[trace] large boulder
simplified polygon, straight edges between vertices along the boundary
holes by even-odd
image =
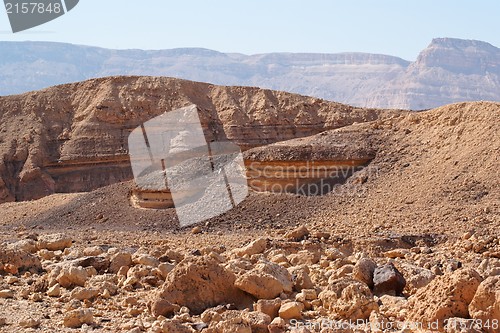
[[[409,298],[408,308],[411,309],[409,313],[409,319],[415,322],[423,323],[424,327],[428,327],[434,323],[438,322],[440,331],[444,331],[445,320],[456,317],[469,318],[469,312],[468,308],[481,282],[481,277],[475,270],[469,269],[462,269],[454,272],[454,273],[437,277],[425,287],[419,289],[414,295]]]
[[[155,316],[162,315],[169,315],[179,306],[185,306],[189,308],[193,314],[201,314],[205,309],[222,304],[230,304],[242,305],[251,304],[253,300],[242,291],[234,286],[236,276],[231,272],[220,265],[218,261],[211,257],[207,256],[195,257],[185,259],[178,264],[167,276],[165,283],[150,304],[151,310]]]
[[[500,276],[493,276],[486,279],[480,284],[472,301],[469,306],[469,310],[470,316],[478,322],[485,323],[489,323],[489,325],[483,324],[483,330],[489,333],[500,332]]]

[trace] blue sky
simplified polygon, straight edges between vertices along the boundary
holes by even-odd
[[[496,0],[287,0],[186,0],[179,1],[160,0],[80,0],[79,5],[66,15],[44,25],[22,33],[12,34],[5,11],[0,9],[0,41],[21,41],[28,40],[64,42],[122,49],[130,48],[157,49],[184,47],[202,47],[225,52],[236,52],[248,54],[275,52],[311,52],[332,53],[349,51],[379,53],[394,55],[413,61],[420,51],[427,46],[434,37],[449,37],[484,40],[500,48],[500,1]]]

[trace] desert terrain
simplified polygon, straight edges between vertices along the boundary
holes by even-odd
[[[205,333],[256,332],[450,332],[500,333],[500,191],[498,170],[500,151],[500,103],[480,101],[448,105],[422,112],[359,108],[295,94],[248,87],[227,87],[159,77],[111,77],[58,86],[19,95],[0,97],[0,332],[201,332]],[[308,185],[319,178],[309,175],[324,167],[357,166],[328,191],[317,195],[268,191],[250,186],[249,195],[237,207],[221,215],[188,227],[180,227],[175,209],[145,209],[131,205],[131,194],[135,189],[126,142],[129,133],[144,122],[169,110],[196,104],[207,141],[228,140],[241,147],[245,162],[285,169],[312,161],[302,182]],[[270,185],[284,181],[249,172],[258,184]],[[301,176],[285,171],[287,179]]]

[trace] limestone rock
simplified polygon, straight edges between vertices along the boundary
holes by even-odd
[[[255,311],[251,312],[243,312],[242,316],[245,321],[249,323],[252,331],[252,333],[268,333],[267,327],[271,322],[271,317],[268,315],[261,312]]]
[[[309,268],[304,265],[302,266],[290,267],[288,270],[291,275],[294,287],[294,290],[299,291],[303,289],[310,289],[314,288],[314,283],[313,283],[309,274]]]
[[[110,261],[109,271],[113,273],[117,273],[123,265],[124,266],[130,266],[132,263],[132,255],[129,253],[125,252],[121,252],[114,255],[113,255]]]
[[[266,238],[260,238],[254,241],[253,241],[244,247],[239,249],[234,250],[238,256],[243,256],[247,255],[250,256],[261,253],[265,251],[267,247],[268,241]]]
[[[282,303],[281,299],[277,298],[272,300],[262,299],[258,300],[254,305],[254,310],[265,314],[273,318],[277,317]]]
[[[93,317],[93,311],[90,309],[76,309],[70,311],[66,313],[64,317],[63,324],[65,327],[74,328],[78,328],[82,326],[84,324],[92,324],[94,320]]]
[[[236,287],[260,299],[270,299],[278,296],[283,292],[288,293],[292,291],[293,284],[292,283],[292,278],[286,269],[279,265],[271,262],[265,261],[267,262],[261,262],[256,265],[254,269],[238,277],[235,283]]]
[[[373,279],[375,269],[376,269],[377,265],[372,259],[366,258],[362,258],[357,261],[353,268],[352,277],[355,279],[365,283],[371,288],[375,287],[374,286]]]
[[[71,291],[70,295],[71,299],[75,299],[83,301],[83,300],[87,300],[91,299],[95,297],[99,294],[99,290],[97,289],[91,288],[87,288],[77,287]]]
[[[41,322],[39,319],[29,318],[24,318],[19,321],[19,326],[25,328],[36,328],[40,326]]]
[[[231,303],[240,304],[251,301],[243,292],[234,286],[236,278],[234,274],[223,267],[214,259],[208,256],[188,258],[179,263],[168,275],[164,284],[151,303],[153,314],[158,315],[165,315],[169,313],[160,313],[156,312],[158,303],[166,303],[175,304],[188,307],[195,314],[200,314],[206,309],[217,305]]]
[[[295,229],[286,233],[285,236],[285,238],[287,238],[291,240],[298,241],[302,240],[304,238],[309,235],[309,230],[304,226],[300,226]]]
[[[14,296],[15,294],[13,290],[7,289],[3,289],[5,290],[0,290],[0,298],[4,298],[5,299],[10,298],[14,298]]]
[[[64,266],[61,270],[59,274],[56,279],[57,281],[62,287],[67,288],[74,286],[79,286],[83,287],[89,276],[87,272],[84,268],[80,267],[68,266]]]
[[[304,304],[299,302],[288,302],[282,304],[279,310],[279,317],[284,319],[287,320],[294,319],[298,319],[302,318],[302,312],[304,309]]]
[[[160,264],[160,261],[156,258],[152,256],[144,254],[140,254],[138,255],[134,255],[132,261],[134,264],[138,265],[140,265],[138,264],[147,266],[156,267]]]
[[[61,233],[54,234],[50,234],[40,235],[38,238],[38,249],[46,249],[50,251],[54,251],[63,250],[72,246],[72,241],[71,237]]]
[[[404,276],[406,281],[406,285],[405,290],[408,294],[412,295],[419,289],[427,285],[436,277],[434,273],[430,270],[406,263],[400,264],[398,266]]]
[[[323,307],[331,311],[333,316],[338,319],[368,319],[370,315],[371,311],[377,310],[378,306],[373,297],[372,293],[366,284],[351,278],[342,278],[344,279],[335,280],[330,283],[327,288],[320,293],[318,297],[323,303]]]
[[[469,317],[468,307],[472,300],[481,282],[481,278],[477,272],[471,269],[460,269],[451,274],[440,276],[435,279],[426,286],[418,290],[415,295],[411,296],[408,304],[409,310],[409,319],[417,322],[421,322],[425,325],[437,321],[439,322],[439,328],[443,329],[445,320],[450,318],[457,317],[465,318]]]
[[[8,273],[15,274],[19,272],[25,271],[29,271],[36,272],[41,271],[42,267],[40,261],[36,256],[29,253],[23,250],[10,249],[3,245],[0,245],[0,272],[4,271]]]
[[[473,299],[468,308],[471,318],[475,319],[484,323],[489,322],[491,324],[495,320],[500,321],[500,276],[493,276],[484,280],[479,286]],[[500,329],[500,325],[495,329],[492,324],[490,327],[482,327],[486,332],[491,333],[498,332]]]

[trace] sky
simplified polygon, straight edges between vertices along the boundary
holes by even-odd
[[[387,54],[401,57],[407,60],[414,60],[423,49],[436,37],[448,37],[483,40],[500,48],[500,1],[496,0],[264,0],[184,0],[180,1],[162,0],[80,0],[79,4],[71,11],[58,19],[24,32],[12,34],[5,10],[0,10],[0,41],[53,41],[120,49],[164,49],[188,47],[201,47],[219,51],[249,54],[277,52],[333,53],[342,52],[363,52]]]

